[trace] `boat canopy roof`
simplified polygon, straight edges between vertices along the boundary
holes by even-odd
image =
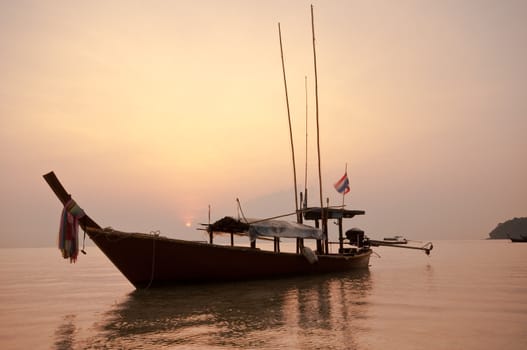
[[[235,219],[231,217],[225,217],[208,226],[212,231],[219,232],[235,233],[237,234],[248,235],[252,241],[260,237],[300,238],[323,239],[323,234],[322,230],[311,226],[283,220],[269,219],[256,219],[252,218],[245,221]]]
[[[326,219],[352,218],[357,215],[364,215],[366,211],[362,210],[349,210],[341,208],[323,208],[326,213]],[[320,220],[321,218],[322,211],[320,207],[313,207],[307,208],[302,210],[304,218],[307,220]]]

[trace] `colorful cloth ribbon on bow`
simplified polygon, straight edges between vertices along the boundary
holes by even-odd
[[[70,199],[65,205],[62,212],[59,232],[58,245],[64,259],[70,259],[70,263],[76,262],[79,249],[79,240],[78,236],[79,220],[81,218],[85,215],[84,211],[78,206],[74,200]]]

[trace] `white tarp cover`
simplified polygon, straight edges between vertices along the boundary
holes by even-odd
[[[272,220],[258,221],[258,219],[247,219],[250,226],[249,231],[249,235],[252,242],[259,237],[270,237],[293,238],[302,238],[323,239],[323,231],[314,227],[302,224],[280,220]]]

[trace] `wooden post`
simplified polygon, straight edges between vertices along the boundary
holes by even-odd
[[[303,238],[296,238],[296,252],[297,254],[301,253],[301,250],[304,246],[304,242]],[[302,213],[301,211],[297,211],[297,221],[300,223],[304,222],[303,221],[302,217]],[[300,201],[302,204],[302,191],[300,194]]]
[[[343,219],[344,218],[340,217],[338,219],[339,238],[339,252],[340,254],[343,250],[343,227],[342,222],[343,224]]]
[[[325,208],[323,208],[324,213],[323,215],[324,217],[323,226],[325,221],[325,230],[324,228],[325,236],[325,253],[328,254],[329,252],[329,241],[328,222],[328,218],[327,213],[329,209],[329,198],[327,198],[327,207]]]
[[[321,238],[316,240],[317,252],[319,254],[323,254],[323,247]],[[320,228],[320,224],[319,219],[315,219],[315,228]]]
[[[209,203],[208,210],[208,226],[209,240],[209,244],[213,244],[213,232],[210,225],[211,217],[211,208]]]

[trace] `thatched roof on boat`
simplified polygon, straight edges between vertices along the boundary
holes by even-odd
[[[242,222],[241,221],[228,216],[227,216],[209,225],[209,229],[214,232],[236,233],[237,234],[243,233],[247,233],[249,229],[249,224]]]

